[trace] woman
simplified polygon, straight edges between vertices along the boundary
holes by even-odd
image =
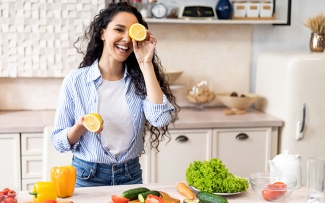
[[[55,119],[54,130],[51,139],[56,149],[61,152],[73,151],[74,156],[71,164],[77,168],[77,178],[76,187],[83,187],[128,184],[142,184],[142,173],[139,162],[139,156],[144,150],[144,134],[149,131],[150,148],[158,150],[159,142],[166,137],[170,138],[168,134],[168,124],[174,121],[179,111],[179,107],[176,102],[163,73],[161,63],[155,52],[155,48],[157,41],[153,34],[147,29],[147,38],[139,43],[129,38],[128,31],[132,24],[139,23],[149,28],[135,7],[123,3],[112,3],[97,15],[86,30],[83,37],[78,39],[75,44],[79,53],[83,53],[84,57],[78,69],[73,71],[65,77],[61,87]],[[104,121],[102,128],[95,133],[86,130],[83,124],[83,116],[92,112],[99,113]],[[89,40],[85,54],[81,50],[82,42]],[[81,48],[77,48],[78,43]]]

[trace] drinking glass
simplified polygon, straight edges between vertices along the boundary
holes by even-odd
[[[325,170],[325,159],[321,157],[309,157],[307,160],[307,179],[308,199],[308,203],[322,203],[324,202],[324,198],[325,174],[324,176]]]

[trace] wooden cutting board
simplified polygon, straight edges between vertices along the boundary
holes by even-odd
[[[168,195],[167,193],[160,191],[159,191],[161,194],[164,201],[164,203],[180,203],[180,200],[178,199],[173,198]],[[138,200],[131,200],[133,201],[129,201],[129,203],[140,203],[140,201]],[[113,203],[111,200],[109,203]]]
[[[167,193],[160,191],[159,190],[160,194],[161,192],[162,198],[164,201],[164,203],[180,203],[180,201],[181,200],[170,197]],[[129,201],[129,203],[140,203],[140,201],[138,200],[131,200],[133,201]]]

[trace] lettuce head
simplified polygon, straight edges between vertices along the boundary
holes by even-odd
[[[233,193],[246,191],[248,188],[248,180],[232,174],[228,170],[221,160],[213,158],[208,161],[195,161],[190,164],[186,171],[186,180],[189,185],[194,187],[201,191],[217,193]]]

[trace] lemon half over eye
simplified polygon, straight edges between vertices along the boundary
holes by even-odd
[[[138,41],[144,41],[142,40],[146,39],[147,31],[145,27],[142,24],[136,23],[132,25],[129,29],[129,34],[130,38],[135,40]]]

